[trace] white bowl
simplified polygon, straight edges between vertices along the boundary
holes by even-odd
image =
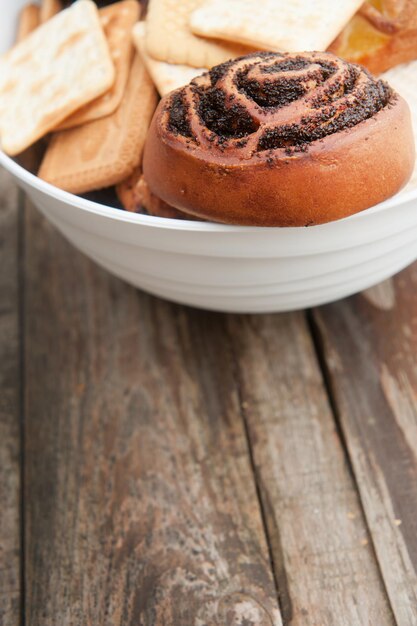
[[[235,312],[274,312],[304,308],[339,299],[371,286],[399,271],[417,258],[417,187],[410,186],[395,197],[373,208],[343,220],[309,228],[269,228],[237,227],[201,222],[173,220],[129,213],[95,203],[62,191],[38,179],[0,151],[0,164],[9,171],[39,209],[69,241],[104,268],[135,286],[168,299],[203,308]],[[18,12],[27,0],[0,0],[0,51],[6,50],[14,40]]]

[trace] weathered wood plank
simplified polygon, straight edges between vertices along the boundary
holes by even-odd
[[[269,626],[282,624],[266,545],[234,376],[233,358],[224,344],[225,318],[174,306],[135,291],[99,269],[65,243],[33,210],[27,217],[26,365],[26,555],[27,623],[31,626],[67,625],[134,626]]]
[[[235,355],[242,402],[245,409],[249,435],[253,445],[253,455],[272,551],[285,623],[295,626],[382,626],[395,624],[388,603],[355,488],[349,472],[322,381],[311,338],[303,314],[231,318],[229,326],[232,345]]]
[[[18,309],[18,194],[15,186],[6,172],[0,168],[0,625],[5,626],[18,626],[20,617],[20,514],[19,510],[20,496],[20,471],[19,467],[20,449],[20,424],[19,407],[20,403]]]
[[[314,314],[328,366],[330,381],[340,415],[340,420],[349,451],[367,519],[389,597],[399,626],[414,626],[417,622],[417,263],[396,278],[353,298],[318,309]]]

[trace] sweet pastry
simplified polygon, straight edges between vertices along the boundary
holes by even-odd
[[[368,0],[348,23],[335,40],[330,46],[328,50],[347,60],[364,65],[373,72],[378,74],[407,61],[417,59],[417,0]]]
[[[143,175],[141,167],[138,167],[131,176],[117,186],[116,191],[118,198],[124,209],[130,212],[140,213],[160,217],[178,219],[197,219],[180,211],[169,205],[152,193]]]
[[[404,97],[409,105],[411,116],[415,142],[417,147],[417,92],[416,88],[417,84],[416,80],[417,76],[417,60],[409,63],[393,68],[384,74],[384,79],[397,91]],[[406,187],[406,191],[417,190],[417,162],[411,177]]]
[[[154,116],[145,146],[143,166],[144,174],[151,191],[165,202],[184,212],[209,220],[234,224],[266,226],[297,226],[318,224],[348,216],[380,202],[397,192],[410,178],[415,158],[415,152],[408,104],[383,81],[376,79],[365,69],[342,60],[329,53],[303,53],[285,54],[264,52],[252,54],[220,65],[163,98]]]

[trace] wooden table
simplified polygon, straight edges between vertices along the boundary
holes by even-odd
[[[416,626],[417,612],[417,264],[386,283],[358,296],[308,312],[257,316],[215,314],[173,305],[138,291],[107,274],[74,249],[26,201],[4,172],[0,172],[0,591],[0,622],[2,626],[272,626]]]

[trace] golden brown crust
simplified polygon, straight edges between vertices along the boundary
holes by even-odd
[[[347,216],[378,203],[397,192],[411,176],[415,155],[408,105],[384,83],[375,79],[361,68],[346,63],[327,53],[282,54],[260,53],[223,64],[162,100],[153,119],[144,153],[144,173],[152,192],[176,208],[205,219],[234,224],[268,226],[298,226],[322,223]]]
[[[129,178],[116,186],[116,193],[124,209],[130,212],[146,214],[158,217],[177,219],[197,219],[180,211],[169,205],[152,193],[142,173],[141,167],[138,167]]]

